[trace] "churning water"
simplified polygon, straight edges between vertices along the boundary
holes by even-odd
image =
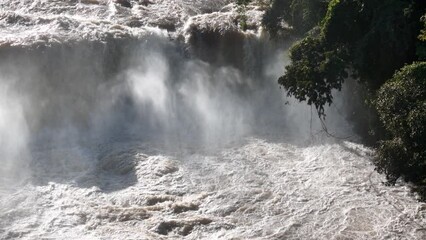
[[[371,160],[375,152],[359,143],[343,113],[353,103],[346,97],[351,91],[348,87],[336,95],[335,103],[327,112],[327,127],[337,135],[352,137],[345,141],[327,138],[310,108],[289,98],[279,89],[276,79],[283,73],[288,45],[270,42],[258,25],[262,8],[251,6],[247,10],[250,32],[242,33],[238,28],[238,14],[232,1],[170,0],[130,1],[83,0],[79,1],[27,0],[0,0],[0,239],[357,239],[426,239],[426,205],[419,202],[403,183],[391,188],[384,185],[385,177],[375,172]]]

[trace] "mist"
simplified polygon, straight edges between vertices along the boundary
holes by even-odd
[[[25,116],[23,99],[19,98],[19,93],[16,93],[13,88],[13,82],[3,80],[1,76],[0,79],[1,84],[0,87],[0,155],[1,159],[0,176],[0,182],[8,184],[14,184],[27,174],[27,166],[29,159],[28,143],[29,135],[29,130]]]
[[[28,51],[17,51],[0,63],[2,75],[0,114],[1,156],[4,162],[2,172],[9,172],[13,169],[33,168],[30,172],[17,170],[23,180],[34,175],[48,175],[49,169],[42,169],[46,162],[73,178],[80,175],[98,163],[96,146],[119,141],[124,142],[138,141],[157,145],[165,151],[184,153],[188,151],[214,151],[220,148],[241,144],[247,137],[258,136],[301,142],[308,141],[321,131],[321,125],[311,108],[290,98],[279,87],[276,80],[283,72],[287,60],[285,46],[278,48],[273,43],[249,34],[234,38],[235,43],[229,43],[230,38],[225,38],[220,51],[214,52],[210,49],[196,44],[190,46],[177,42],[172,42],[160,32],[147,37],[143,41],[119,40],[106,43],[91,43],[53,47]],[[351,131],[343,116],[330,109],[327,118],[328,124]],[[237,45],[243,46],[237,54],[229,55],[229,49]],[[58,149],[68,149],[65,157],[56,156]],[[339,96],[335,102],[339,105]],[[40,156],[39,151],[45,152]]]

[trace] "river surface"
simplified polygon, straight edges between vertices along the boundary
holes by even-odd
[[[354,83],[345,85],[341,93],[335,93],[335,103],[327,109],[325,124],[318,120],[311,108],[288,97],[277,84],[277,78],[282,75],[288,58],[287,49],[293,40],[289,39],[279,43],[270,40],[259,24],[264,8],[254,5],[247,7],[249,31],[241,32],[239,25],[239,13],[231,1],[178,0],[122,1],[93,0],[69,1],[39,0],[0,0],[0,239],[426,239],[426,204],[421,203],[406,183],[398,182],[396,186],[386,186],[384,176],[376,172],[372,163],[375,151],[363,145],[346,119],[354,102]]]

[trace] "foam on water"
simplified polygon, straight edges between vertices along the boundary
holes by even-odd
[[[233,28],[238,15],[235,4],[230,0],[219,0],[213,1],[197,0],[141,0],[137,1],[129,0],[72,0],[68,1],[48,0],[0,0],[0,46],[26,46],[49,45],[66,42],[84,40],[92,40],[105,41],[112,38],[140,38],[149,33],[146,28],[158,28],[167,31],[170,37],[176,38],[185,35],[186,27],[194,23],[201,28],[209,27],[224,31],[228,28]],[[250,25],[258,27],[262,12],[259,7],[252,6],[248,11],[251,16],[248,21]],[[132,6],[127,7],[119,2],[126,2]]]
[[[198,153],[175,154],[151,153],[157,147],[138,142],[104,146],[104,155],[98,163],[72,182],[63,183],[54,181],[39,185],[29,185],[2,197],[1,205],[4,210],[0,216],[4,238],[38,239],[42,238],[117,239],[151,239],[184,237],[189,239],[210,238],[228,239],[236,237],[266,239],[422,239],[426,236],[424,230],[426,205],[418,203],[405,186],[389,187],[382,185],[383,177],[376,173],[369,161],[372,151],[362,146],[348,142],[301,145],[273,142],[252,138],[239,145],[223,149],[212,154]],[[59,174],[60,169],[51,167],[50,174]],[[66,151],[57,149],[61,152],[61,157],[67,156]],[[41,175],[49,174],[43,169],[39,169]]]

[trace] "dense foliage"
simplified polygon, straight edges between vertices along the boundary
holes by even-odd
[[[284,22],[290,25],[293,29],[295,34],[303,34],[310,30],[314,27],[320,22],[324,15],[327,9],[328,1],[330,0],[271,0],[271,6],[266,12],[263,18],[263,23],[264,24],[273,37],[279,35],[283,28],[283,24]]]
[[[426,131],[426,62],[413,62],[425,59],[425,52],[426,28],[422,29],[421,18],[424,24],[426,19],[421,17],[425,12],[425,1],[381,0],[332,0],[329,4],[327,12],[319,26],[320,30],[304,38],[291,49],[291,65],[286,67],[286,74],[279,79],[279,83],[284,86],[290,96],[315,105],[320,115],[324,115],[323,106],[332,102],[331,90],[340,89],[343,82],[350,74],[365,84],[373,95],[377,90],[377,98],[368,100],[374,102],[381,121],[387,132],[386,140],[380,141],[375,162],[378,170],[385,173],[391,183],[395,183],[397,179],[401,177],[416,184],[418,190],[426,197],[426,155],[425,151]]]
[[[417,48],[417,54],[419,58],[419,60],[426,60],[426,14],[422,16],[421,21],[424,23],[424,27],[421,31],[419,37],[420,43],[418,43]]]
[[[264,4],[266,1],[269,5],[262,19],[262,23],[273,37],[277,37],[281,35],[288,35],[290,27],[292,29],[291,33],[296,35],[305,33],[317,25],[323,17],[326,11],[329,0],[236,0],[237,5],[241,7],[243,13],[245,6],[252,2],[256,2]]]
[[[386,173],[391,183],[394,183],[400,176],[406,180],[416,183],[425,195],[426,185],[426,62],[418,62],[406,66],[396,73],[392,79],[387,82],[380,88],[376,102],[377,107],[381,119],[391,136],[390,140],[382,141],[378,150],[378,156],[376,161],[379,171]]]
[[[341,89],[342,82],[349,76],[345,69],[346,65],[345,60],[347,57],[347,52],[345,48],[328,49],[324,41],[318,38],[308,37],[299,42],[291,48],[291,56],[292,64],[286,67],[286,74],[279,78],[278,82],[288,91],[288,95],[293,96],[301,101],[306,101],[310,105],[314,104],[320,116],[324,116],[324,106],[326,103],[330,104],[333,98],[331,92],[334,89]]]
[[[293,47],[290,52],[292,64],[286,67],[287,72],[279,81],[287,90],[289,95],[303,101],[307,100],[309,104],[314,104],[322,115],[324,105],[332,102],[331,89],[340,89],[344,79],[350,74],[368,85],[371,90],[375,91],[388,79],[392,76],[394,72],[405,64],[416,60],[416,39],[421,26],[419,20],[423,11],[419,11],[420,8],[424,9],[424,3],[417,3],[413,1],[391,0],[332,0],[329,4],[327,12],[320,25],[320,30],[311,34]],[[302,56],[320,56],[315,59],[307,59]],[[303,70],[306,68],[312,69],[309,71]],[[301,57],[300,52],[305,52]]]
[[[279,35],[286,23],[291,25],[295,34],[305,34],[304,38],[295,44],[290,50],[291,65],[286,66],[286,74],[277,80],[286,90],[288,95],[314,106],[317,110],[320,117],[325,117],[324,107],[333,101],[332,90],[340,90],[344,81],[349,77],[357,79],[368,89],[368,93],[363,96],[373,114],[378,115],[381,123],[386,131],[378,145],[376,164],[379,171],[385,173],[391,184],[401,177],[416,184],[418,189],[426,198],[426,152],[426,62],[421,62],[426,59],[426,1],[420,0],[271,0],[270,7],[264,15],[263,23],[273,36]]]

